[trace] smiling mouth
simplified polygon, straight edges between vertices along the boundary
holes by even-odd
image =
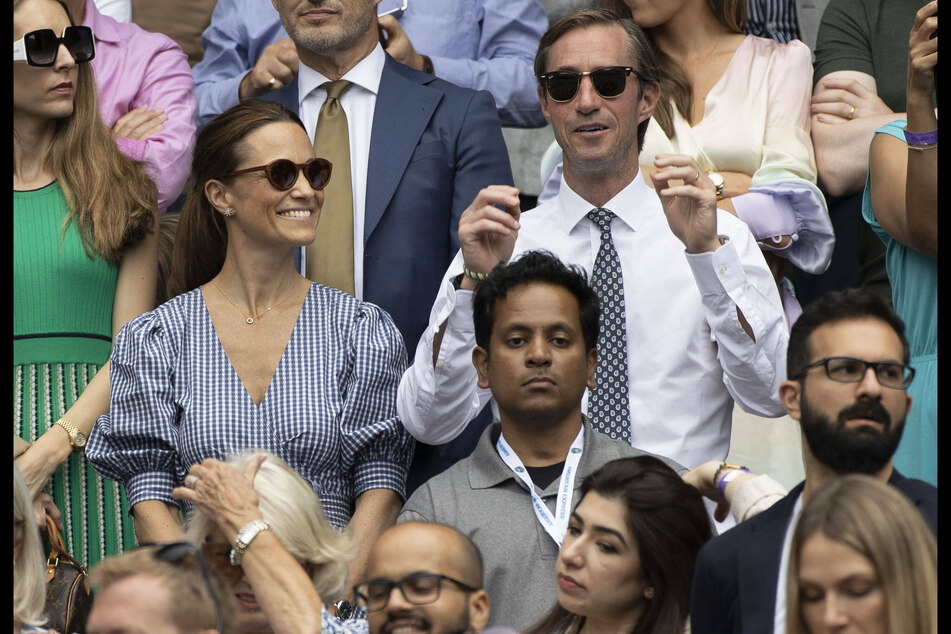
[[[278,212],[278,216],[285,218],[309,218],[313,213],[309,210],[290,210],[288,211]]]
[[[419,617],[405,617],[403,618],[395,619],[391,622],[388,622],[381,630],[387,634],[408,634],[416,632],[430,632],[430,625],[427,620]]]
[[[244,608],[249,609],[258,609],[259,605],[254,594],[252,593],[236,593],[235,596],[239,605]]]
[[[592,124],[592,125],[581,126],[577,127],[575,131],[583,133],[598,132],[608,129],[604,126],[596,125]]]

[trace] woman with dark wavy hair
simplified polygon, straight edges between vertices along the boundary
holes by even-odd
[[[688,622],[689,599],[695,559],[701,547],[712,535],[710,521],[699,492],[658,459],[648,455],[611,461],[585,479],[581,487],[582,497],[572,514],[556,565],[558,604],[528,634],[608,634],[612,633],[653,634],[682,634]]]
[[[95,53],[91,29],[74,26],[65,5],[54,0],[15,0],[13,4],[14,34],[13,93],[14,151],[14,311],[15,435],[32,444],[16,461],[33,498],[47,485],[65,523],[64,542],[73,555],[88,566],[135,544],[123,492],[117,483],[96,476],[81,451],[97,417],[109,409],[110,384],[108,362],[113,336],[132,318],[152,308],[156,271],[156,187],[138,164],[121,153],[100,115],[91,61]]]

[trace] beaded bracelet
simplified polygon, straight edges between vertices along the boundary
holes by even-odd
[[[713,481],[714,486],[718,488],[721,480],[721,475],[724,471],[739,470],[749,471],[746,467],[739,465],[735,465],[724,462],[722,462],[714,474]],[[723,495],[721,490],[721,496]]]

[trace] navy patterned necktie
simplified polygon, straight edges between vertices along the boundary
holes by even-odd
[[[596,388],[588,392],[588,416],[595,429],[630,444],[630,416],[626,321],[624,286],[619,257],[612,238],[611,223],[615,216],[610,210],[599,208],[588,212],[587,217],[601,229],[601,239],[591,278],[591,284],[598,294],[601,302],[600,319],[600,332],[597,344],[598,359],[595,377]]]

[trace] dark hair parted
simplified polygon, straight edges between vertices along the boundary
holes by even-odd
[[[547,68],[550,51],[557,40],[572,30],[592,27],[617,25],[623,29],[627,36],[627,48],[630,64],[638,73],[638,97],[642,94],[645,83],[659,83],[661,77],[650,42],[644,32],[630,17],[629,11],[626,18],[616,12],[598,8],[586,8],[574,11],[565,16],[549,28],[541,38],[534,64],[534,72],[536,77],[556,69]],[[638,148],[642,147],[650,117],[639,124],[637,136]]]
[[[207,199],[204,189],[208,180],[218,180],[227,183],[231,181],[230,173],[236,170],[247,151],[246,138],[254,132],[272,123],[292,123],[305,128],[297,115],[279,103],[256,100],[250,100],[241,103],[220,114],[198,131],[193,156],[188,196],[182,210],[173,249],[171,272],[168,283],[167,294],[170,298],[198,287],[210,281],[220,270],[224,262],[227,248],[227,232],[224,219]]]
[[[787,352],[787,377],[796,376],[807,365],[812,362],[812,351],[809,340],[814,331],[824,325],[845,320],[876,319],[885,323],[895,331],[903,347],[903,363],[907,364],[910,359],[909,343],[904,333],[905,329],[904,323],[883,298],[870,292],[857,289],[829,292],[805,306],[802,313],[791,328]]]
[[[683,632],[688,619],[689,601],[695,562],[700,549],[713,536],[710,520],[699,492],[662,461],[652,456],[637,456],[611,461],[587,477],[581,485],[581,500],[590,493],[621,502],[626,509],[627,526],[637,543],[642,575],[647,586],[655,588],[653,598],[649,600],[632,634],[673,633]],[[558,604],[530,633],[549,634],[556,632],[577,631],[568,628],[584,618],[567,611]]]
[[[546,251],[528,251],[514,261],[497,265],[476,290],[473,300],[473,313],[476,344],[490,354],[489,343],[495,318],[495,305],[497,300],[505,297],[512,289],[533,284],[546,284],[565,288],[577,299],[579,307],[579,319],[586,351],[596,348],[599,332],[600,303],[597,294],[588,283],[585,273],[580,267],[564,264],[554,255]]]
[[[690,79],[680,65],[657,45],[650,29],[646,29],[646,35],[656,58],[659,69],[659,80],[661,97],[653,116],[668,138],[674,138],[672,104],[676,107],[683,117],[689,121],[692,107],[693,91]],[[719,22],[732,32],[741,33],[747,21],[745,0],[710,0],[710,7]],[[601,0],[601,4],[606,8],[626,18],[631,18],[630,10],[623,0]]]
[[[153,230],[157,209],[157,188],[143,169],[143,164],[128,157],[119,150],[111,133],[102,119],[94,73],[91,63],[78,63],[72,115],[56,120],[56,128],[44,162],[60,184],[68,209],[61,228],[61,238],[71,223],[75,221],[85,253],[91,258],[94,251],[112,264],[120,262],[125,251],[139,242]],[[75,25],[66,3],[56,0],[65,12],[70,25]],[[30,0],[15,0],[13,4],[15,11]],[[14,144],[21,143],[14,127]],[[31,148],[23,148],[24,153],[29,153]]]

